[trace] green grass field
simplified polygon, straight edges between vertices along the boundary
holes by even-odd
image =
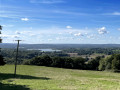
[[[12,65],[7,65],[3,66],[0,66],[0,90],[120,90],[120,75],[119,73],[105,72],[94,71],[80,70],[65,69],[59,68],[45,67],[37,66],[33,66],[21,65],[17,66],[17,75],[15,79],[13,77],[14,70],[14,66]]]

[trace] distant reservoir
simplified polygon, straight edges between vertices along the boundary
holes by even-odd
[[[29,50],[38,50],[42,52],[60,52],[61,50],[48,49],[26,49]]]

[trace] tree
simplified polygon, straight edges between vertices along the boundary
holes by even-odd
[[[6,64],[2,55],[0,55],[0,65],[5,65]]]
[[[86,60],[85,59],[81,57],[78,57],[74,59],[73,62],[73,68],[78,69],[84,69],[85,67],[85,62]]]
[[[54,57],[52,58],[52,62],[51,66],[56,67],[64,68],[63,67],[65,66],[65,59],[60,57]]]
[[[116,54],[115,56],[114,54],[114,59],[112,61],[112,68],[115,72],[116,71],[120,70],[120,54]]]
[[[52,62],[52,59],[47,55],[45,55],[41,57],[43,62],[43,66],[50,66]]]
[[[103,71],[104,70],[111,70],[112,69],[111,64],[112,66],[112,60],[114,59],[114,55],[113,55],[111,56],[110,56],[106,58],[101,59],[99,63],[99,70]]]
[[[108,70],[119,71],[120,69],[120,54],[115,54],[111,55],[111,56],[104,59],[100,60],[99,70]]]
[[[0,65],[5,65],[4,59],[2,55],[0,55]],[[2,31],[2,26],[0,24],[0,31],[1,29]],[[2,43],[2,40],[0,36],[0,43]],[[1,53],[1,49],[0,47],[0,51]],[[1,31],[0,32],[1,35]]]
[[[94,59],[92,59],[88,61],[88,69],[93,70],[98,70],[99,62],[101,58],[102,57],[97,57]]]
[[[105,59],[101,59],[99,63],[98,70],[102,71],[105,70]]]
[[[69,58],[64,58],[65,60],[64,59],[65,63],[64,67],[67,68],[73,68],[73,59]]]

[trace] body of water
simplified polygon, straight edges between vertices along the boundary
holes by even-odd
[[[29,50],[38,50],[42,52],[56,52],[54,51],[59,52],[62,50],[60,50],[48,49],[26,49]]]

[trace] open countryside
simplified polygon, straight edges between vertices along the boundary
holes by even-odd
[[[120,0],[0,0],[0,90],[120,90]]]

